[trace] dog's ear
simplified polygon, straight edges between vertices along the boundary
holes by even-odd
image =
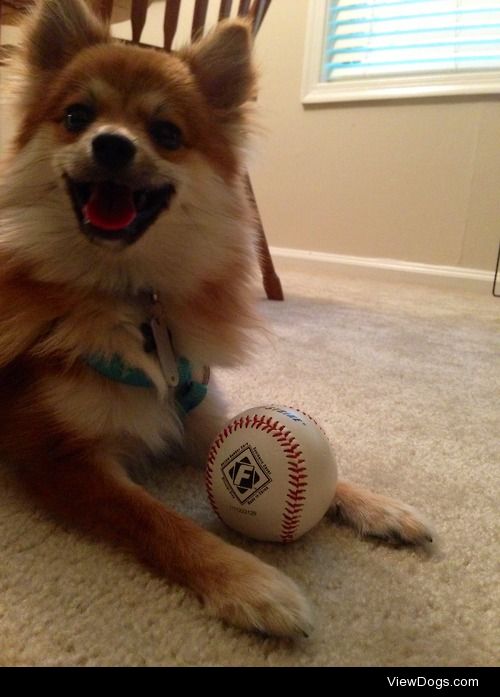
[[[27,24],[24,42],[25,50],[25,59],[28,65],[36,70],[48,71],[60,69],[75,55],[84,48],[94,44],[105,42],[109,40],[109,28],[93,14],[84,0],[41,0]]]
[[[210,105],[218,109],[229,110],[235,109],[254,96],[256,77],[252,62],[252,35],[249,23],[243,20],[227,20],[218,24],[216,28],[205,37],[183,51],[181,55],[188,63],[201,89]]]

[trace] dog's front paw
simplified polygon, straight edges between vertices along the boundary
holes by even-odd
[[[293,581],[273,567],[260,561],[255,557],[235,547],[230,547],[224,551],[226,557],[202,592],[203,599],[210,613],[237,627],[249,630],[258,631],[268,635],[284,637],[308,636],[312,629],[312,614],[308,603]]]
[[[426,545],[433,541],[434,533],[430,524],[423,515],[411,506],[389,497],[375,493],[356,485],[340,481],[337,487],[330,511],[331,516],[355,528],[361,535],[380,538],[392,543],[420,545]]]

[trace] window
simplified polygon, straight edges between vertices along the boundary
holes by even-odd
[[[303,87],[303,103],[351,100],[490,93],[500,93],[500,0],[310,0],[310,5]]]

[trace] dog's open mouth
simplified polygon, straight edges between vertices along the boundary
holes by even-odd
[[[66,175],[65,180],[72,204],[83,232],[92,239],[108,241],[118,241],[128,244],[135,242],[157,218],[162,211],[168,208],[175,189],[173,185],[169,184],[157,189],[141,189],[135,190],[128,186],[110,181],[100,182],[79,182]]]

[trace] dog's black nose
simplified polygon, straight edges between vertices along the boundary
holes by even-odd
[[[96,162],[100,165],[109,169],[119,169],[124,167],[132,161],[136,152],[136,148],[133,142],[124,136],[117,134],[107,133],[98,135],[93,139],[92,144],[93,155]]]

